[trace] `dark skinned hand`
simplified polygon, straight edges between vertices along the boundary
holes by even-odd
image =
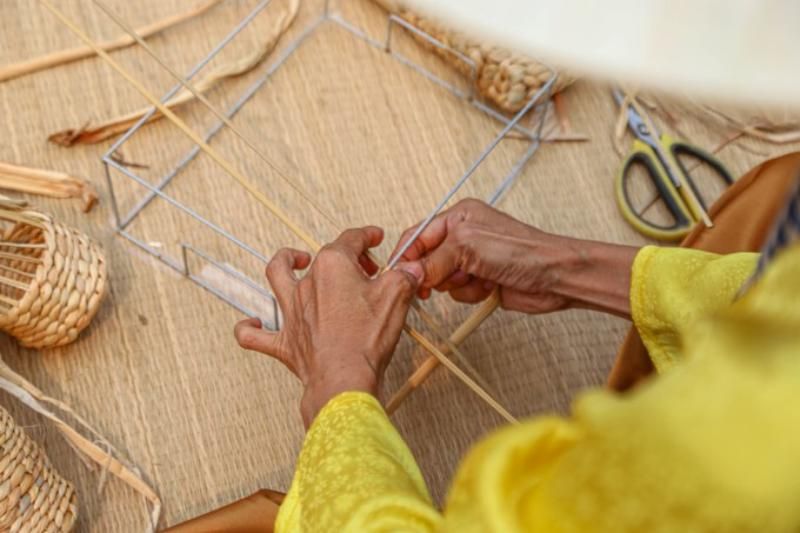
[[[264,330],[258,319],[247,319],[236,324],[235,337],[242,347],[269,355],[279,360],[300,379],[304,387],[300,410],[307,428],[319,411],[331,398],[344,391],[363,391],[377,396],[384,371],[390,360],[403,328],[411,300],[422,278],[420,265],[399,265],[397,269],[372,277],[377,269],[365,255],[368,249],[379,245],[383,238],[383,231],[375,226],[346,230],[334,242],[323,247],[311,264],[312,257],[304,252],[286,248],[279,251],[268,264],[266,274],[283,314],[283,327],[277,333]],[[294,271],[307,268],[311,267],[303,278],[299,280]]]
[[[547,233],[519,221],[478,200],[468,199],[460,202],[435,218],[403,256],[403,260],[424,270],[424,280],[420,285],[419,296],[426,299],[432,290],[447,291],[455,300],[471,303],[480,302],[499,286],[502,308],[529,313],[544,313],[575,307],[597,309],[625,317],[629,316],[629,291],[631,266],[637,252],[636,248],[563,237]],[[416,226],[407,229],[396,246],[394,255],[415,230]]]

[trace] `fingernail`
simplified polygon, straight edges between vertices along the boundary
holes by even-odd
[[[450,281],[456,284],[466,284],[469,280],[470,275],[460,270],[457,270],[451,277]]]
[[[419,262],[409,262],[407,263],[400,263],[397,265],[397,269],[409,274],[416,280],[418,284],[422,283],[424,276],[424,270]]]

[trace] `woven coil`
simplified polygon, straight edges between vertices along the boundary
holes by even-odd
[[[77,496],[72,485],[61,477],[53,468],[43,450],[25,434],[5,409],[0,406],[0,530],[14,533],[61,532],[71,531],[76,522],[78,509]]]
[[[74,341],[95,315],[106,292],[107,280],[107,266],[101,249],[83,234],[54,221],[48,216],[31,210],[19,211],[0,209],[0,219],[14,222],[4,233],[0,246],[0,297],[4,306],[0,313],[0,329],[15,337],[23,346],[37,348],[60,346]]]
[[[439,22],[420,16],[396,0],[374,0],[377,4],[433,37],[444,44],[474,61],[478,93],[503,111],[512,113],[521,110],[530,99],[553,75],[553,71],[541,62],[504,48],[473,39],[464,34],[450,29]],[[413,37],[427,48],[433,51],[466,76],[473,76],[473,70],[470,65],[449,51],[433,45],[418,35],[412,33]],[[552,88],[553,94],[561,91],[574,82],[575,78],[560,72]]]

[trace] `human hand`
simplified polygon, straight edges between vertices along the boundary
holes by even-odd
[[[365,255],[367,250],[380,244],[383,238],[383,231],[375,226],[346,230],[337,240],[321,249],[312,264],[310,254],[292,249],[281,249],[268,264],[266,274],[283,314],[283,326],[278,333],[262,329],[259,319],[245,319],[236,325],[235,336],[241,347],[270,355],[285,364],[303,383],[304,393],[301,403],[301,413],[307,427],[325,403],[339,393],[347,391],[362,391],[377,395],[384,371],[390,360],[404,325],[409,306],[423,273],[418,265],[401,265],[395,270],[385,272],[372,280],[377,268]],[[310,269],[301,280],[292,272],[310,265]]]
[[[447,291],[455,300],[472,303],[483,300],[498,286],[502,308],[530,313],[544,313],[574,307],[598,309],[622,316],[629,316],[630,270],[637,248],[573,239],[546,233],[513,218],[478,200],[466,199],[438,215],[404,254],[402,260],[418,266],[425,274],[419,289],[419,296],[426,299],[432,290]],[[414,232],[416,225],[403,234],[392,255],[398,251]]]

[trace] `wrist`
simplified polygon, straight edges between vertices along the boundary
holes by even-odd
[[[630,283],[633,260],[638,252],[638,248],[613,244],[555,236],[550,236],[549,246],[554,261],[551,279],[555,280],[551,288],[553,294],[565,299],[568,307],[598,310],[626,318],[630,318]]]
[[[365,392],[377,397],[378,391],[378,383],[374,372],[369,369],[364,370],[346,371],[341,374],[323,376],[311,380],[306,384],[300,407],[302,417],[306,428],[310,427],[320,410],[333,398],[345,392]]]

